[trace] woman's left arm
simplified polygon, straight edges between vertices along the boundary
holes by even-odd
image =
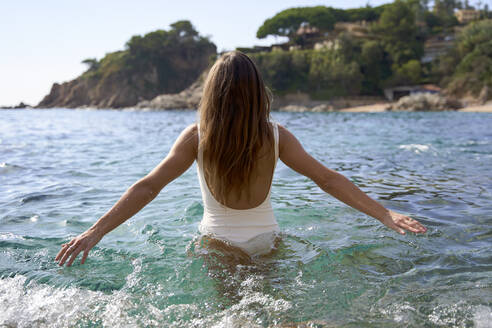
[[[61,249],[55,259],[61,267],[68,259],[67,266],[71,265],[80,252],[84,252],[81,262],[82,265],[85,261],[91,248],[95,246],[102,238],[106,234],[120,225],[138,212],[156,197],[165,186],[185,172],[192,164],[196,158],[198,145],[197,130],[196,123],[186,128],[178,138],[167,156],[151,172],[131,186],[120,198],[107,213],[102,216],[95,224],[82,234],[74,238],[68,244],[63,244]]]
[[[422,233],[426,232],[426,228],[416,220],[396,212],[387,209],[379,203],[371,198],[345,177],[339,173],[326,167],[306,152],[296,137],[285,128],[280,125],[280,159],[288,166],[294,170],[310,178],[324,191],[348,205],[364,213],[377,219],[383,224],[401,234],[405,234],[405,230],[417,233]]]

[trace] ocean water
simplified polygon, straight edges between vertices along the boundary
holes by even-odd
[[[290,129],[309,152],[329,167],[342,173],[387,207],[411,215],[428,227],[426,235],[398,235],[375,220],[348,207],[322,192],[314,183],[278,162],[272,190],[272,202],[282,233],[277,251],[248,264],[229,266],[204,256],[194,247],[203,210],[195,165],[164,189],[155,200],[134,217],[109,234],[92,250],[84,266],[77,259],[73,267],[58,267],[53,259],[62,244],[85,230],[116,201],[129,186],[159,163],[183,128],[197,119],[193,111],[142,112],[119,111],[56,110],[0,111],[0,327],[425,327],[492,327],[492,115],[475,113],[272,113],[273,118]]]

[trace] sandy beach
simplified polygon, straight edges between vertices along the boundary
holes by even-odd
[[[492,112],[492,102],[490,101],[482,105],[475,105],[464,107],[466,108],[459,109],[459,111],[464,112]]]
[[[386,111],[386,109],[391,103],[378,103],[376,104],[343,108],[336,111],[345,112],[382,112]],[[456,111],[465,112],[488,112],[488,113],[492,112],[492,102],[488,101],[486,104],[480,105],[473,105],[462,108]]]
[[[337,111],[344,112],[384,112],[389,105],[389,103],[375,103],[377,104],[366,105],[362,106],[350,107],[340,109]]]

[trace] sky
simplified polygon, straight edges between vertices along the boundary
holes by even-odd
[[[35,106],[50,90],[54,82],[60,83],[74,79],[87,68],[81,61],[87,58],[102,58],[106,53],[123,49],[126,42],[134,35],[140,35],[159,29],[168,29],[171,23],[184,19],[190,20],[201,35],[207,36],[216,44],[219,51],[230,50],[243,46],[266,45],[277,42],[274,37],[260,40],[256,38],[256,31],[266,19],[285,9],[294,7],[322,5],[338,8],[352,8],[364,6],[369,3],[373,7],[390,1],[386,0],[334,0],[330,1],[296,0],[230,1],[216,0],[201,1],[181,0],[168,1],[146,0],[133,1],[121,0],[117,1],[73,0],[17,0],[13,1],[1,0],[0,5],[0,105],[15,105],[22,101]]]

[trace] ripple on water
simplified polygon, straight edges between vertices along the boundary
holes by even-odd
[[[1,162],[0,165],[0,174],[7,174],[19,171],[24,169],[25,168],[19,165],[11,164],[5,162]]]

